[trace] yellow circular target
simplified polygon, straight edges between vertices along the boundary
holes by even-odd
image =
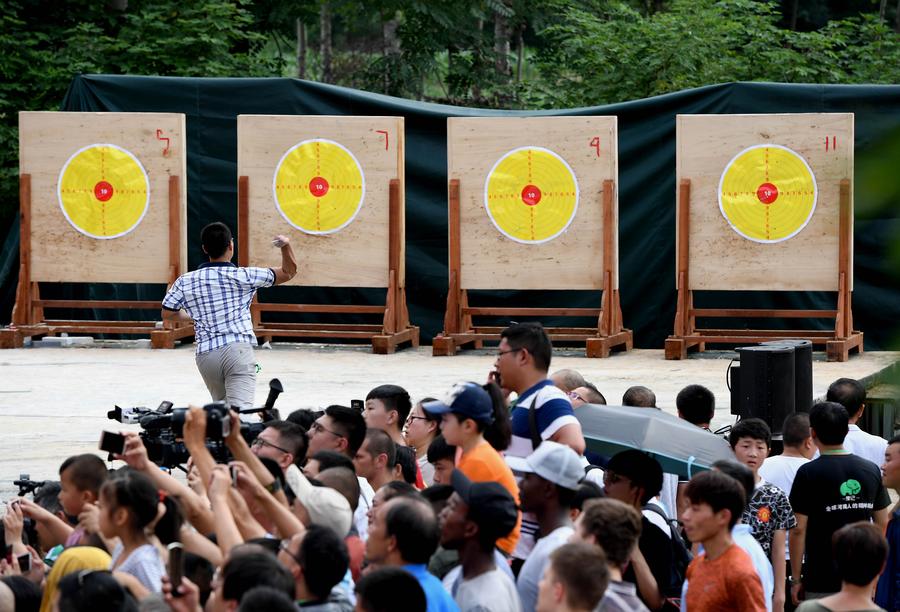
[[[78,150],[65,163],[60,173],[58,183],[58,199],[64,216],[76,230],[90,237],[100,239],[112,239],[128,234],[139,224],[148,210],[149,200],[149,182],[145,169],[137,158],[127,150],[112,144],[93,144]]]
[[[538,244],[552,240],[566,230],[575,216],[579,200],[579,186],[574,172],[564,159],[549,149],[531,146],[518,148],[508,152],[498,160],[488,174],[485,183],[484,204],[490,219],[499,232],[514,241],[527,244]]]
[[[718,197],[721,212],[734,231],[752,241],[763,243],[775,243],[789,239],[804,229],[814,214],[817,198],[817,186],[815,176],[805,159],[796,152],[784,146],[768,144],[752,146],[742,151],[729,162],[720,179]]]
[[[273,190],[276,207],[287,222],[299,230],[311,234],[329,234],[339,231],[353,221],[361,207],[365,193],[365,178],[361,166],[356,158],[347,148],[336,142],[324,139],[313,139],[301,142],[289,149],[282,157],[277,166],[273,179]]]

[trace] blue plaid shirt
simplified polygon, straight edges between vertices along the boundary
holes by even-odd
[[[250,304],[257,288],[272,286],[275,281],[275,273],[271,268],[239,267],[229,262],[208,262],[200,265],[197,270],[183,274],[175,281],[162,301],[162,308],[174,311],[184,309],[194,321],[197,355],[234,343],[242,342],[256,345],[250,312]]]

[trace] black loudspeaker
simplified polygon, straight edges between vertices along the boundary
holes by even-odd
[[[795,385],[795,394],[794,411],[808,413],[813,403],[812,378],[812,352],[813,348],[811,340],[797,339],[788,340],[780,340],[761,343],[761,346],[785,346],[794,348],[795,365],[794,369]]]
[[[780,345],[741,347],[736,349],[740,360],[740,366],[731,368],[730,374],[731,390],[731,413],[738,415],[742,418],[761,418],[768,424],[774,436],[781,436],[784,419],[795,411],[795,347]]]

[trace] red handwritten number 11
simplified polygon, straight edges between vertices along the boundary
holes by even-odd
[[[594,148],[596,152],[597,157],[600,157],[600,138],[596,135],[590,142],[590,146]]]

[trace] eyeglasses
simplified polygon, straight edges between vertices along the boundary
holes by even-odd
[[[346,438],[346,436],[326,428],[317,421],[312,424],[311,429],[316,433],[321,433],[326,432],[340,438]]]
[[[257,447],[270,447],[287,454],[291,452],[270,442],[266,440],[261,437],[258,437],[253,441],[252,446]]]
[[[617,474],[609,470],[604,473],[604,483],[613,484],[624,481],[631,483],[631,479]]]
[[[409,422],[416,420],[430,420],[428,417],[420,416],[409,415],[407,419],[408,423]]]
[[[511,353],[512,353],[524,350],[524,347],[520,348],[515,348],[497,352],[496,357],[499,358],[506,354]]]
[[[567,394],[569,398],[587,403],[587,400],[586,400],[580,395],[577,392],[573,391],[569,391]]]
[[[286,554],[295,562],[300,566],[300,559],[289,549],[290,543],[290,539],[282,539],[279,545],[279,550],[284,552]]]

